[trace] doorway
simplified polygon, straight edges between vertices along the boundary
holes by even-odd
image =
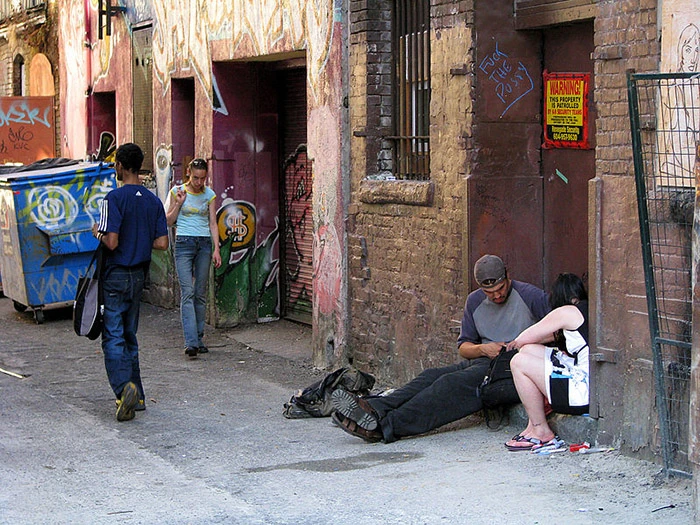
[[[284,160],[280,174],[282,205],[280,212],[282,221],[281,230],[281,279],[282,317],[307,324],[312,324],[313,275],[312,270],[313,235],[312,206],[312,161],[307,154],[307,122],[306,67],[294,67],[281,69],[277,74],[277,78],[280,122],[280,142]]]
[[[116,144],[116,97],[114,91],[110,92],[100,92],[92,93],[89,100],[89,105],[90,109],[88,113],[89,122],[88,125],[88,152],[93,155],[99,160],[102,160],[108,156],[114,148]]]
[[[171,110],[172,162],[172,185],[182,184],[188,162],[195,156],[195,92],[194,79],[190,78],[184,79],[172,79]]]
[[[596,109],[593,101],[594,83],[592,54],[594,49],[594,28],[593,21],[549,28],[543,32],[543,68],[550,73],[590,73],[590,80],[588,94],[588,127],[589,149],[541,149],[542,161],[541,165],[543,184],[543,279],[546,287],[550,287],[559,273],[566,272],[576,273],[587,281],[588,259],[588,181],[595,176],[595,131]]]

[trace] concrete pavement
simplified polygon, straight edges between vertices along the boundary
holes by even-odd
[[[450,430],[388,444],[367,444],[336,429],[329,418],[290,420],[281,417],[283,404],[296,391],[326,374],[311,367],[309,329],[285,321],[223,331],[206,328],[210,353],[192,361],[183,354],[178,312],[143,304],[139,335],[148,409],[130,422],[118,423],[114,416],[114,401],[105,376],[100,344],[73,335],[69,310],[46,311],[46,323],[37,326],[30,313],[17,313],[8,298],[0,298],[0,368],[26,376],[20,379],[0,372],[0,523],[180,523],[303,524],[364,523],[411,524],[479,523],[647,523],[692,524],[690,483],[685,480],[662,480],[659,466],[621,456],[615,453],[584,456],[568,453],[543,458],[526,453],[508,453],[502,445],[519,427],[488,431],[477,416],[461,422]]]

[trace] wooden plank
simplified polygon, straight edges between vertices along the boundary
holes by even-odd
[[[533,29],[548,26],[591,19],[595,17],[597,0],[521,0],[516,2],[515,9],[515,26],[517,30],[528,29]]]

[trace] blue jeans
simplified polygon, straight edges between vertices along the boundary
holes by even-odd
[[[203,345],[202,339],[204,332],[206,309],[206,294],[212,255],[212,242],[210,237],[177,236],[175,246],[175,261],[181,293],[181,319],[186,347],[198,348]]]
[[[104,302],[102,344],[107,375],[111,386],[116,396],[119,397],[126,383],[132,381],[137,387],[140,400],[145,398],[140,373],[137,336],[140,304],[145,278],[145,269],[141,267],[134,268],[120,267],[107,267],[102,278],[102,283]]]

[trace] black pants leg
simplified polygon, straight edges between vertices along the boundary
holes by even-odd
[[[426,370],[409,383],[387,396],[366,399],[380,415],[380,425],[386,443],[392,442],[400,438],[424,433],[467,416],[481,409],[483,404],[476,394],[485,374],[489,361],[487,357],[464,361],[455,365]]]

